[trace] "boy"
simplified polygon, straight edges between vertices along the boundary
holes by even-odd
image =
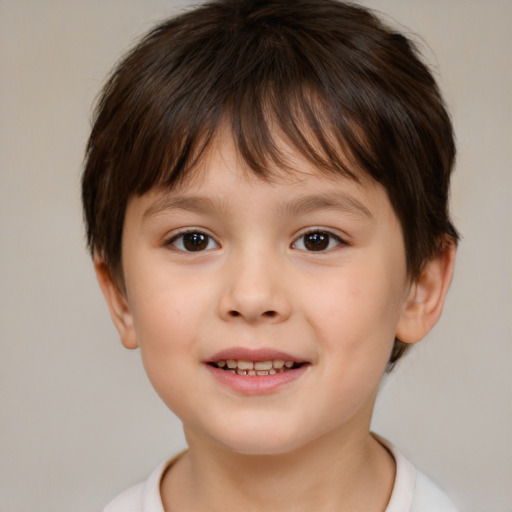
[[[150,380],[162,399],[182,420],[189,449],[158,467],[146,482],[123,493],[106,508],[107,512],[282,510],[296,511],[443,512],[455,510],[441,491],[386,441],[368,431],[380,380],[412,344],[422,339],[438,320],[452,276],[457,233],[448,216],[449,181],[455,154],[451,124],[434,80],[407,39],[387,28],[365,9],[333,0],[266,1],[217,0],[163,23],[138,44],[118,66],[102,93],[88,147],[82,187],[88,239],[98,279],[124,346],[139,349]]]

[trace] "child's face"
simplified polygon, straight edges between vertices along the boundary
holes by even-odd
[[[238,452],[259,454],[284,453],[326,436],[345,436],[368,430],[373,403],[411,287],[406,270],[404,245],[400,226],[382,186],[364,179],[359,184],[344,177],[325,177],[297,156],[293,163],[300,172],[268,183],[243,170],[229,137],[220,138],[196,180],[169,192],[151,192],[129,201],[123,233],[122,260],[126,289],[125,331],[121,333],[126,346],[139,345],[148,376],[162,399],[182,419],[189,442],[211,441]],[[231,359],[258,362],[277,360],[301,363],[299,368],[267,375],[237,375],[215,367],[214,363]]]

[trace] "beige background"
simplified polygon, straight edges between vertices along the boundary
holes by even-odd
[[[84,246],[79,199],[79,176],[93,100],[114,60],[156,21],[188,4],[185,0],[0,0],[0,346],[0,512],[98,511],[115,494],[144,477],[160,461],[184,446],[179,422],[163,406],[147,382],[137,353],[123,350],[107,316]],[[459,157],[453,188],[453,215],[464,237],[459,251],[456,275],[442,321],[383,386],[373,428],[396,443],[423,469],[443,484],[466,512],[512,512],[512,174],[511,170],[512,100],[511,42],[512,4],[511,0],[369,0],[365,3],[385,12],[411,31],[422,35],[425,54],[436,70],[453,116],[458,137]]]

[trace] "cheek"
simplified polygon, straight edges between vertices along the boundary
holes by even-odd
[[[398,299],[399,293],[383,279],[379,280],[363,273],[350,272],[350,276],[326,283],[327,292],[314,294],[310,304],[311,317],[318,319],[317,323],[321,329],[331,333],[336,337],[350,337],[354,336],[364,343],[365,336],[360,337],[356,334],[369,333],[374,333],[385,339],[394,336],[394,330],[400,314],[400,303]]]
[[[197,352],[198,326],[198,321],[201,315],[200,304],[185,293],[173,293],[168,291],[164,294],[155,294],[147,297],[146,301],[138,305],[134,318],[136,331],[139,338],[140,355],[149,381],[164,403],[180,417],[184,417],[187,410],[187,404],[193,394],[197,392],[194,381],[190,379],[190,369],[192,365],[199,365],[199,357]]]
[[[181,345],[189,343],[189,339],[201,321],[210,304],[209,293],[205,288],[201,280],[169,272],[153,272],[154,274],[145,276],[139,287],[135,286],[134,293],[137,302],[129,305],[133,314],[136,331],[142,348],[146,345],[177,348]]]
[[[309,325],[314,329],[313,335],[317,341],[319,366],[329,385],[325,387],[325,393],[316,397],[314,406],[321,410],[332,410],[332,422],[344,421],[353,416],[363,407],[367,407],[368,418],[370,417],[373,401],[388,362],[394,340],[394,332],[397,315],[395,306],[390,305],[389,297],[377,288],[372,286],[365,287],[356,279],[351,283],[345,282],[343,288],[336,291],[336,298],[325,296],[311,305]]]
[[[156,279],[153,284],[146,279],[144,290],[138,289],[134,295],[137,299],[136,303],[130,305],[133,316],[135,330],[138,338],[142,360],[149,378],[158,392],[162,395],[172,382],[182,379],[181,372],[190,362],[197,363],[199,359],[198,352],[198,341],[202,327],[211,308],[207,294],[199,292],[193,282],[183,283],[178,279]]]
[[[383,277],[387,275],[377,272],[372,275],[364,269],[357,271],[352,269],[351,273],[325,284],[327,293],[313,294],[314,300],[309,301],[309,323],[314,329],[314,334],[319,344],[319,349],[325,358],[331,358],[342,370],[344,374],[365,375],[371,379],[373,374],[379,376],[385,369],[394,341],[395,333],[400,314],[399,289],[390,285],[391,280]]]

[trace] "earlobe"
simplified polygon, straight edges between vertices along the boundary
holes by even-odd
[[[439,252],[426,265],[419,277],[413,282],[407,298],[404,303],[403,310],[397,327],[396,338],[405,343],[415,343],[424,338],[437,322],[441,314],[446,296],[453,276],[456,247],[454,242],[449,240]]]
[[[120,289],[114,280],[107,266],[104,261],[100,256],[95,254],[94,259],[94,265],[97,279],[104,296],[113,322],[120,336],[122,342],[125,347],[130,349],[134,349],[138,347],[138,341],[134,327],[133,318],[126,297],[126,293]]]

